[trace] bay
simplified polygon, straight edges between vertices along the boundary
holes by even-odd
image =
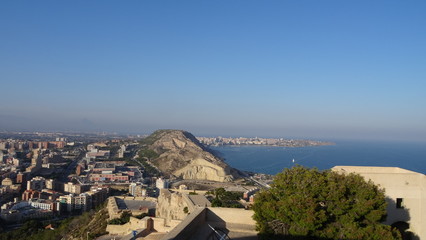
[[[362,166],[375,166],[398,167],[426,174],[426,143],[388,142],[343,141],[334,141],[336,145],[327,146],[301,147],[292,148],[284,147],[260,146],[217,146],[211,148],[219,152],[229,165],[240,170],[256,172],[257,173],[276,174],[280,172],[285,168],[290,168],[296,164],[308,167],[315,167],[321,170],[329,169],[337,165]]]

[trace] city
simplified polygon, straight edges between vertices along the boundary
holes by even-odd
[[[163,173],[139,155],[140,143],[146,136],[120,136],[113,134],[36,133],[2,132],[0,136],[1,184],[0,198],[1,210],[0,216],[3,230],[11,231],[18,228],[29,220],[41,220],[50,226],[54,223],[58,224],[65,219],[75,217],[91,210],[102,208],[108,209],[108,218],[112,223],[121,221],[123,212],[129,212],[131,216],[147,216],[164,218],[167,223],[162,231],[168,232],[185,218],[186,214],[171,215],[170,199],[164,196],[182,194],[188,198],[185,207],[187,213],[194,211],[195,207],[189,199],[199,193],[209,197],[208,191],[212,192],[211,197],[205,198],[199,195],[196,201],[200,201],[207,205],[232,206],[238,208],[250,208],[257,191],[262,188],[268,187],[273,177],[264,174],[246,173],[246,177],[230,182],[219,182],[200,179],[184,179],[168,175],[166,179]],[[106,226],[102,233],[92,233],[91,237],[98,237],[109,232],[115,236],[131,234],[113,224]],[[233,200],[219,201],[214,193],[216,188],[235,193]]]
[[[236,138],[228,137],[229,138],[223,137],[198,137],[197,139],[202,143],[209,146],[215,146],[238,145],[251,145],[268,146],[291,147],[297,147],[316,146],[335,145],[331,142],[318,141],[308,140],[299,140],[278,138],[257,138],[259,137],[252,138],[248,138],[240,137]]]
[[[314,1],[257,1],[243,0],[223,1],[36,1],[0,1],[0,240],[343,240],[426,240],[426,47],[426,1],[366,1]]]

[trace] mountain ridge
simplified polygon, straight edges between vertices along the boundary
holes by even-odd
[[[140,143],[141,145],[140,156],[148,158],[150,162],[165,174],[186,180],[190,179],[195,180],[204,180],[222,182],[229,182],[239,177],[238,170],[233,169],[219,157],[215,155],[214,151],[203,145],[190,133],[183,130],[164,129],[158,130],[142,140]]]

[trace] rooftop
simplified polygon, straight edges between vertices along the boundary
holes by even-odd
[[[401,168],[397,167],[391,167],[371,166],[336,166],[331,169],[333,170],[343,172],[351,172],[364,173],[385,174],[391,173],[402,174],[422,174],[420,173]]]
[[[188,197],[195,206],[202,207],[210,207],[211,205],[210,201],[203,195],[187,195]]]

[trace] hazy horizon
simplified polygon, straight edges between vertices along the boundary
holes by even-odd
[[[84,1],[62,2],[6,1],[0,3],[1,54],[0,61],[0,131],[43,131],[149,133],[157,129],[184,129],[198,136],[239,136],[284,137],[322,139],[354,139],[426,142],[426,60],[425,1],[369,1],[296,1],[221,1],[209,2],[189,1],[143,2]]]
[[[169,129],[174,130],[181,130],[189,132],[197,137],[226,137],[236,138],[240,137],[249,138],[253,138],[257,137],[262,138],[279,138],[301,140],[332,141],[331,142],[339,143],[343,141],[368,142],[399,142],[424,144],[426,141],[415,139],[409,139],[399,138],[401,139],[388,138],[381,136],[376,137],[372,136],[367,137],[362,135],[342,136],[308,135],[271,134],[264,132],[259,132],[259,134],[248,134],[244,133],[240,134],[234,134],[229,132],[225,132],[217,133],[219,132],[196,131],[195,132],[187,129],[175,128],[159,128],[146,131],[126,131],[84,130],[24,130],[20,129],[8,130],[0,130],[0,133],[47,133],[70,134],[108,134],[120,136],[134,136],[138,135],[143,136],[147,136],[157,130]]]

